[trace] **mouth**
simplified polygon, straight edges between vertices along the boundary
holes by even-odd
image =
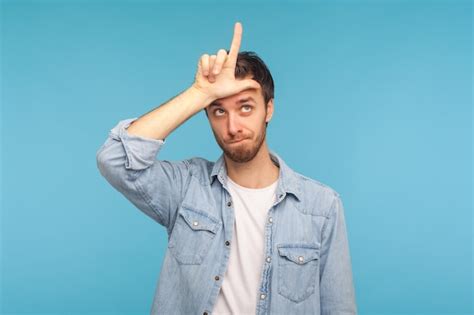
[[[240,140],[229,142],[231,144],[239,143],[245,140],[248,140],[246,139],[240,139]]]

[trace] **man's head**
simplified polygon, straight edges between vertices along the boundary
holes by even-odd
[[[258,82],[261,87],[257,90],[253,89],[245,90],[237,94],[224,98],[218,99],[205,108],[205,112],[209,120],[214,135],[218,144],[224,152],[227,157],[236,162],[241,163],[247,162],[253,159],[259,151],[266,138],[266,128],[273,114],[274,85],[272,77],[264,62],[253,52],[240,52],[238,56],[235,72],[236,79],[252,79]]]

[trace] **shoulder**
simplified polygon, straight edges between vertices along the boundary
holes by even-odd
[[[300,188],[300,192],[305,210],[309,214],[330,217],[334,204],[340,200],[340,194],[332,187],[322,182],[296,172],[294,172],[295,177],[298,180]]]

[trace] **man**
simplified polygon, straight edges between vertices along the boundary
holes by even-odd
[[[194,83],[181,94],[139,118],[123,119],[111,131],[106,141],[97,153],[97,163],[102,175],[138,208],[167,229],[168,245],[152,307],[151,314],[357,314],[349,250],[342,202],[338,193],[329,187],[295,172],[287,166],[281,157],[269,149],[266,142],[266,127],[274,112],[273,97],[273,79],[263,61],[253,53],[243,52],[239,54],[242,32],[242,25],[236,22],[230,51],[220,49],[216,55],[201,55]],[[176,162],[155,159],[169,134],[190,117],[204,108],[216,140],[224,152],[216,163],[198,157]]]

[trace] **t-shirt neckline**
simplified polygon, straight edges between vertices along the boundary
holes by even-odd
[[[274,182],[268,186],[260,188],[250,188],[242,186],[238,184],[234,181],[228,176],[227,177],[228,181],[233,185],[239,189],[251,192],[261,192],[269,190],[274,189],[278,182],[279,178]]]

